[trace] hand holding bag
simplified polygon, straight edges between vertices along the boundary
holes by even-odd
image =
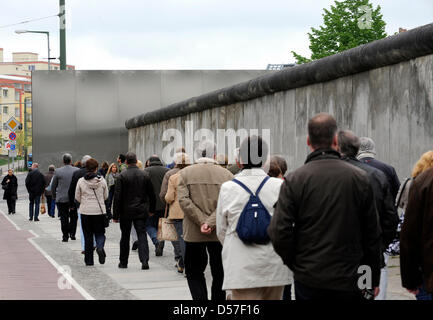
[[[165,211],[164,218],[159,218],[158,225],[157,239],[160,241],[178,241],[178,235],[175,227],[174,224],[171,219],[167,219],[167,213],[168,205],[166,205]]]

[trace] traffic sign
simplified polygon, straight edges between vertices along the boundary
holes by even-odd
[[[18,128],[20,126],[20,122],[14,117],[12,116],[6,123],[7,128],[12,131],[15,132]]]
[[[11,151],[13,150],[9,151],[9,157],[12,157],[13,158],[17,156],[17,150],[15,149],[16,150]]]
[[[11,145],[10,142],[6,142],[5,144],[5,148],[6,150],[10,150],[11,149]]]
[[[16,150],[16,145],[14,144],[10,144],[10,150],[12,151]]]
[[[17,136],[15,132],[11,132],[9,135],[9,139],[11,140],[15,140]]]

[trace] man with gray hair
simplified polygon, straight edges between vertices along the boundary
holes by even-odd
[[[222,288],[224,276],[221,253],[223,248],[216,235],[216,209],[221,185],[227,181],[233,179],[233,174],[221,166],[215,161],[216,155],[216,146],[212,141],[202,140],[195,151],[195,164],[185,168],[179,171],[178,192],[178,198],[181,209],[184,213],[183,230],[185,245],[185,271],[189,287],[193,300],[208,300],[208,294],[204,273],[209,259],[213,281],[212,280],[211,300],[225,300],[225,294]]]
[[[382,231],[382,242],[381,249],[382,253],[381,260],[381,265],[380,292],[375,300],[386,300],[387,282],[387,266],[388,256],[384,253],[396,236],[397,228],[399,220],[398,215],[386,176],[383,172],[356,159],[360,145],[360,140],[352,131],[339,131],[338,138],[339,150],[342,156],[342,159],[355,166],[365,171],[367,174],[373,190],[376,207],[379,217],[380,224]]]
[[[52,186],[51,190],[54,198],[55,198],[59,213],[61,221],[61,228],[63,236],[62,242],[68,242],[69,237],[71,237],[71,240],[75,240],[75,234],[77,219],[76,215],[76,211],[70,210],[69,201],[69,197],[68,193],[74,172],[78,170],[78,168],[72,166],[72,157],[69,153],[63,154],[63,162],[64,166],[56,170],[53,177]]]
[[[391,192],[393,199],[396,199],[400,185],[400,182],[395,170],[394,167],[375,159],[376,154],[375,145],[374,141],[368,137],[360,137],[360,145],[357,157],[358,160],[371,166],[383,172],[387,178],[390,186]]]
[[[68,191],[70,210],[72,213],[70,222],[73,230],[73,238],[71,233],[71,239],[75,241],[75,235],[76,231],[77,221],[78,220],[80,224],[80,232],[81,240],[82,254],[86,253],[85,252],[85,246],[84,235],[83,230],[81,224],[81,216],[79,212],[79,208],[80,204],[75,200],[75,193],[77,184],[79,179],[85,176],[86,172],[86,161],[92,158],[90,155],[84,155],[81,161],[81,167],[73,173],[71,183]],[[95,242],[94,242],[96,247],[96,240]]]

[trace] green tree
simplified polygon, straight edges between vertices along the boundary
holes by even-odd
[[[378,6],[374,9],[372,4],[367,0],[346,0],[344,1],[335,1],[335,4],[331,6],[330,10],[324,8],[323,21],[323,25],[318,28],[311,28],[311,33],[308,33],[310,43],[309,47],[312,53],[311,58],[304,57],[292,51],[293,56],[297,59],[298,64],[306,63],[315,60],[328,56],[386,37],[385,26],[386,24],[381,13],[381,7]]]
[[[25,140],[25,135],[23,130],[17,133],[16,146],[17,149],[20,156],[21,155],[22,157],[25,148],[28,148],[32,146],[32,137],[28,135]]]

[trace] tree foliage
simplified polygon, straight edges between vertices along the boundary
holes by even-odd
[[[335,4],[331,6],[330,10],[324,8],[323,21],[323,25],[318,28],[311,28],[311,32],[308,34],[310,42],[311,58],[304,57],[292,51],[293,56],[297,59],[298,64],[306,63],[318,59],[328,56],[386,37],[385,26],[386,24],[381,13],[381,7],[378,6],[374,9],[372,4],[367,0],[346,0],[344,1],[335,1]]]

